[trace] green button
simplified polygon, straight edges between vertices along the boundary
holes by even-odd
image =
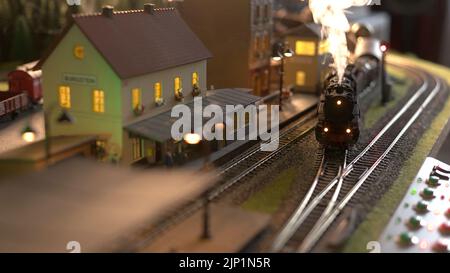
[[[428,202],[423,201],[419,201],[416,205],[415,209],[417,210],[415,211],[421,212],[423,213],[428,211]]]
[[[435,176],[430,176],[427,182],[427,184],[433,187],[439,186],[440,185],[439,180],[439,178]]]
[[[429,188],[425,188],[422,192],[422,197],[426,199],[431,199],[435,197],[434,194],[434,190]]]
[[[403,232],[405,233],[400,234],[399,239],[399,243],[402,245],[406,246],[413,245],[418,243],[418,238],[415,236],[408,232]]]
[[[422,227],[423,225],[423,221],[422,217],[418,216],[414,216],[410,218],[408,222],[409,227],[411,227],[413,229],[418,229]]]

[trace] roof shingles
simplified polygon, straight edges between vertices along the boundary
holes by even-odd
[[[172,8],[155,9],[153,14],[146,13],[142,10],[122,12],[115,12],[111,18],[100,14],[84,15],[74,15],[74,22],[103,56],[120,78],[127,79],[178,66],[205,60],[211,57],[210,52],[186,24],[176,10]]]

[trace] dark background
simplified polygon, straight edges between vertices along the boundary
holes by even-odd
[[[112,4],[118,9],[136,9],[141,8],[145,2],[153,2],[160,6],[174,5],[163,0],[83,0],[80,9],[69,9],[65,0],[0,0],[0,68],[8,64],[15,64],[38,59],[50,42],[59,32],[66,22],[68,14],[74,11],[90,12],[97,11],[105,4]],[[392,18],[391,41],[393,49],[406,53],[412,53],[421,58],[450,66],[450,57],[448,53],[450,49],[450,0],[381,0],[383,6],[372,8],[376,11],[384,11],[389,13]],[[307,4],[298,0],[276,0],[276,9],[284,8],[293,13],[300,13]]]

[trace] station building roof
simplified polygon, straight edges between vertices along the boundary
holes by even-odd
[[[72,20],[54,44],[34,69],[40,69],[55,48],[68,32],[73,25],[78,26],[83,33],[111,66],[121,79],[126,79],[204,60],[210,58],[211,54],[204,45],[183,20],[175,8],[150,8],[145,10],[115,11],[105,9],[102,13],[74,15]]]
[[[172,139],[171,132],[171,127],[178,118],[171,118],[171,110],[155,116],[131,124],[125,127],[127,131],[133,134],[153,140],[162,143]],[[226,105],[239,105],[246,106],[258,103],[261,99],[261,97],[255,96],[240,89],[217,89],[219,90],[208,91],[206,97],[202,100],[203,108],[211,104],[218,105],[225,112]],[[194,109],[194,102],[190,102],[186,104],[190,108],[193,121]],[[203,122],[208,121],[204,117]]]

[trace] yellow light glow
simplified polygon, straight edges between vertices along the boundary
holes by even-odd
[[[36,137],[35,133],[33,132],[26,132],[22,134],[22,138],[25,142],[30,143],[35,141]]]
[[[71,100],[70,87],[68,86],[60,86],[59,89],[59,103],[62,108],[67,108],[67,109],[71,108]]]
[[[194,86],[199,85],[199,76],[197,72],[194,72],[192,75],[192,85]]]
[[[92,94],[93,110],[96,113],[104,113],[105,111],[105,95],[103,90],[93,90]]]
[[[306,83],[306,73],[303,71],[297,71],[296,76],[296,84],[299,86],[304,86]]]
[[[316,43],[313,41],[302,41],[298,40],[300,41],[296,41],[295,53],[298,55],[309,56],[315,56],[316,54]]]
[[[226,126],[222,123],[216,123],[215,126],[215,128],[220,130],[221,129],[222,129]]]
[[[346,132],[348,134],[352,133],[351,132],[351,129],[347,129]]]
[[[137,109],[142,103],[142,96],[141,89],[137,88],[133,88],[132,91],[132,107],[133,109]]]
[[[174,89],[176,95],[178,95],[182,88],[182,82],[181,77],[176,77],[174,80],[174,87],[175,91]]]
[[[329,132],[329,130],[326,126],[324,129],[324,132]]]
[[[184,140],[187,144],[194,145],[199,144],[201,140],[201,136],[198,134],[193,133],[189,133],[184,136]]]
[[[160,82],[158,82],[154,84],[154,90],[155,100],[156,102],[162,99],[162,86]]]
[[[322,40],[319,44],[319,55],[323,55],[329,52],[329,44],[328,40]]]
[[[74,56],[78,59],[80,60],[84,59],[85,55],[84,47],[83,46],[77,45],[76,47],[75,45],[74,52]]]
[[[338,106],[342,105],[342,101],[340,100],[338,100],[337,103],[337,105],[340,105]]]

